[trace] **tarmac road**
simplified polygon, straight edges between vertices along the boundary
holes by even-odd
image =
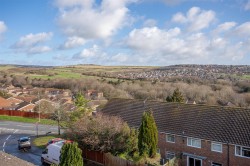
[[[20,137],[27,136],[31,137],[31,141],[39,135],[44,135],[48,132],[57,133],[57,126],[43,125],[38,124],[38,129],[35,124],[25,123],[14,122],[4,121],[0,121],[0,150],[22,159],[30,162],[36,165],[41,165],[40,159],[41,157],[42,149],[40,149],[34,146],[32,146],[32,148],[28,150],[18,150],[18,146],[17,141]]]

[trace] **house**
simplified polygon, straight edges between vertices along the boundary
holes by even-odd
[[[0,97],[0,109],[4,109],[11,110],[13,109],[13,106],[11,102],[6,99],[2,97]]]
[[[15,98],[16,97],[8,97],[10,98],[6,99],[12,103],[12,105],[17,105],[23,102],[23,100]]]
[[[21,111],[30,112],[34,112],[34,109],[36,105],[35,104],[24,101],[25,102],[20,103],[16,108],[16,110]]]
[[[103,97],[103,93],[101,92],[96,91],[98,90],[87,90],[85,93],[85,97],[88,99],[95,100],[104,98]]]
[[[184,103],[189,104],[195,104],[197,103],[193,100],[188,100]]]
[[[179,157],[181,165],[194,166],[250,166],[250,109],[234,107],[211,106],[205,105],[163,102],[155,101],[148,101],[128,99],[111,99],[101,111],[105,114],[119,116],[132,127],[139,128],[143,112],[150,109],[152,110],[158,130],[159,134],[158,146],[162,159],[166,161],[174,157]]]

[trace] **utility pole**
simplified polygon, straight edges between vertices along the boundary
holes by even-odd
[[[38,98],[39,104],[38,102],[39,106],[38,104],[39,108],[39,112],[38,110],[39,116],[39,123],[40,121],[40,101],[41,103],[40,98],[40,94],[38,90]]]

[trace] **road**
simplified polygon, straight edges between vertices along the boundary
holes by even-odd
[[[37,127],[35,124],[26,123],[14,122],[4,121],[0,121],[0,150],[32,163],[39,166],[41,165],[40,158],[42,151],[43,150],[33,146],[32,147],[31,149],[26,151],[22,150],[18,150],[17,140],[21,137],[25,136],[29,136],[31,139],[31,143],[34,138],[35,138],[40,135],[44,135],[48,132],[57,133],[57,128],[56,126],[44,125],[40,125],[40,123]]]

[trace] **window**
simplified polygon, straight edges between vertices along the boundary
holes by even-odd
[[[217,152],[222,152],[222,144],[220,143],[212,142],[211,145],[211,150]]]
[[[187,166],[202,166],[202,160],[196,158],[188,157],[187,158]]]
[[[250,148],[249,147],[237,146],[236,144],[235,149],[235,155],[238,156],[246,157],[250,158]]]
[[[166,137],[166,141],[168,142],[175,143],[175,135],[169,134],[167,134]]]
[[[160,153],[160,148],[157,148],[157,153],[161,154]]]
[[[187,138],[187,145],[190,146],[198,148],[201,148],[201,139],[191,138]]]
[[[210,166],[221,166],[223,165],[218,163],[212,162],[212,165]]]
[[[175,157],[175,153],[174,152],[166,151],[166,159],[169,160],[173,159]]]

